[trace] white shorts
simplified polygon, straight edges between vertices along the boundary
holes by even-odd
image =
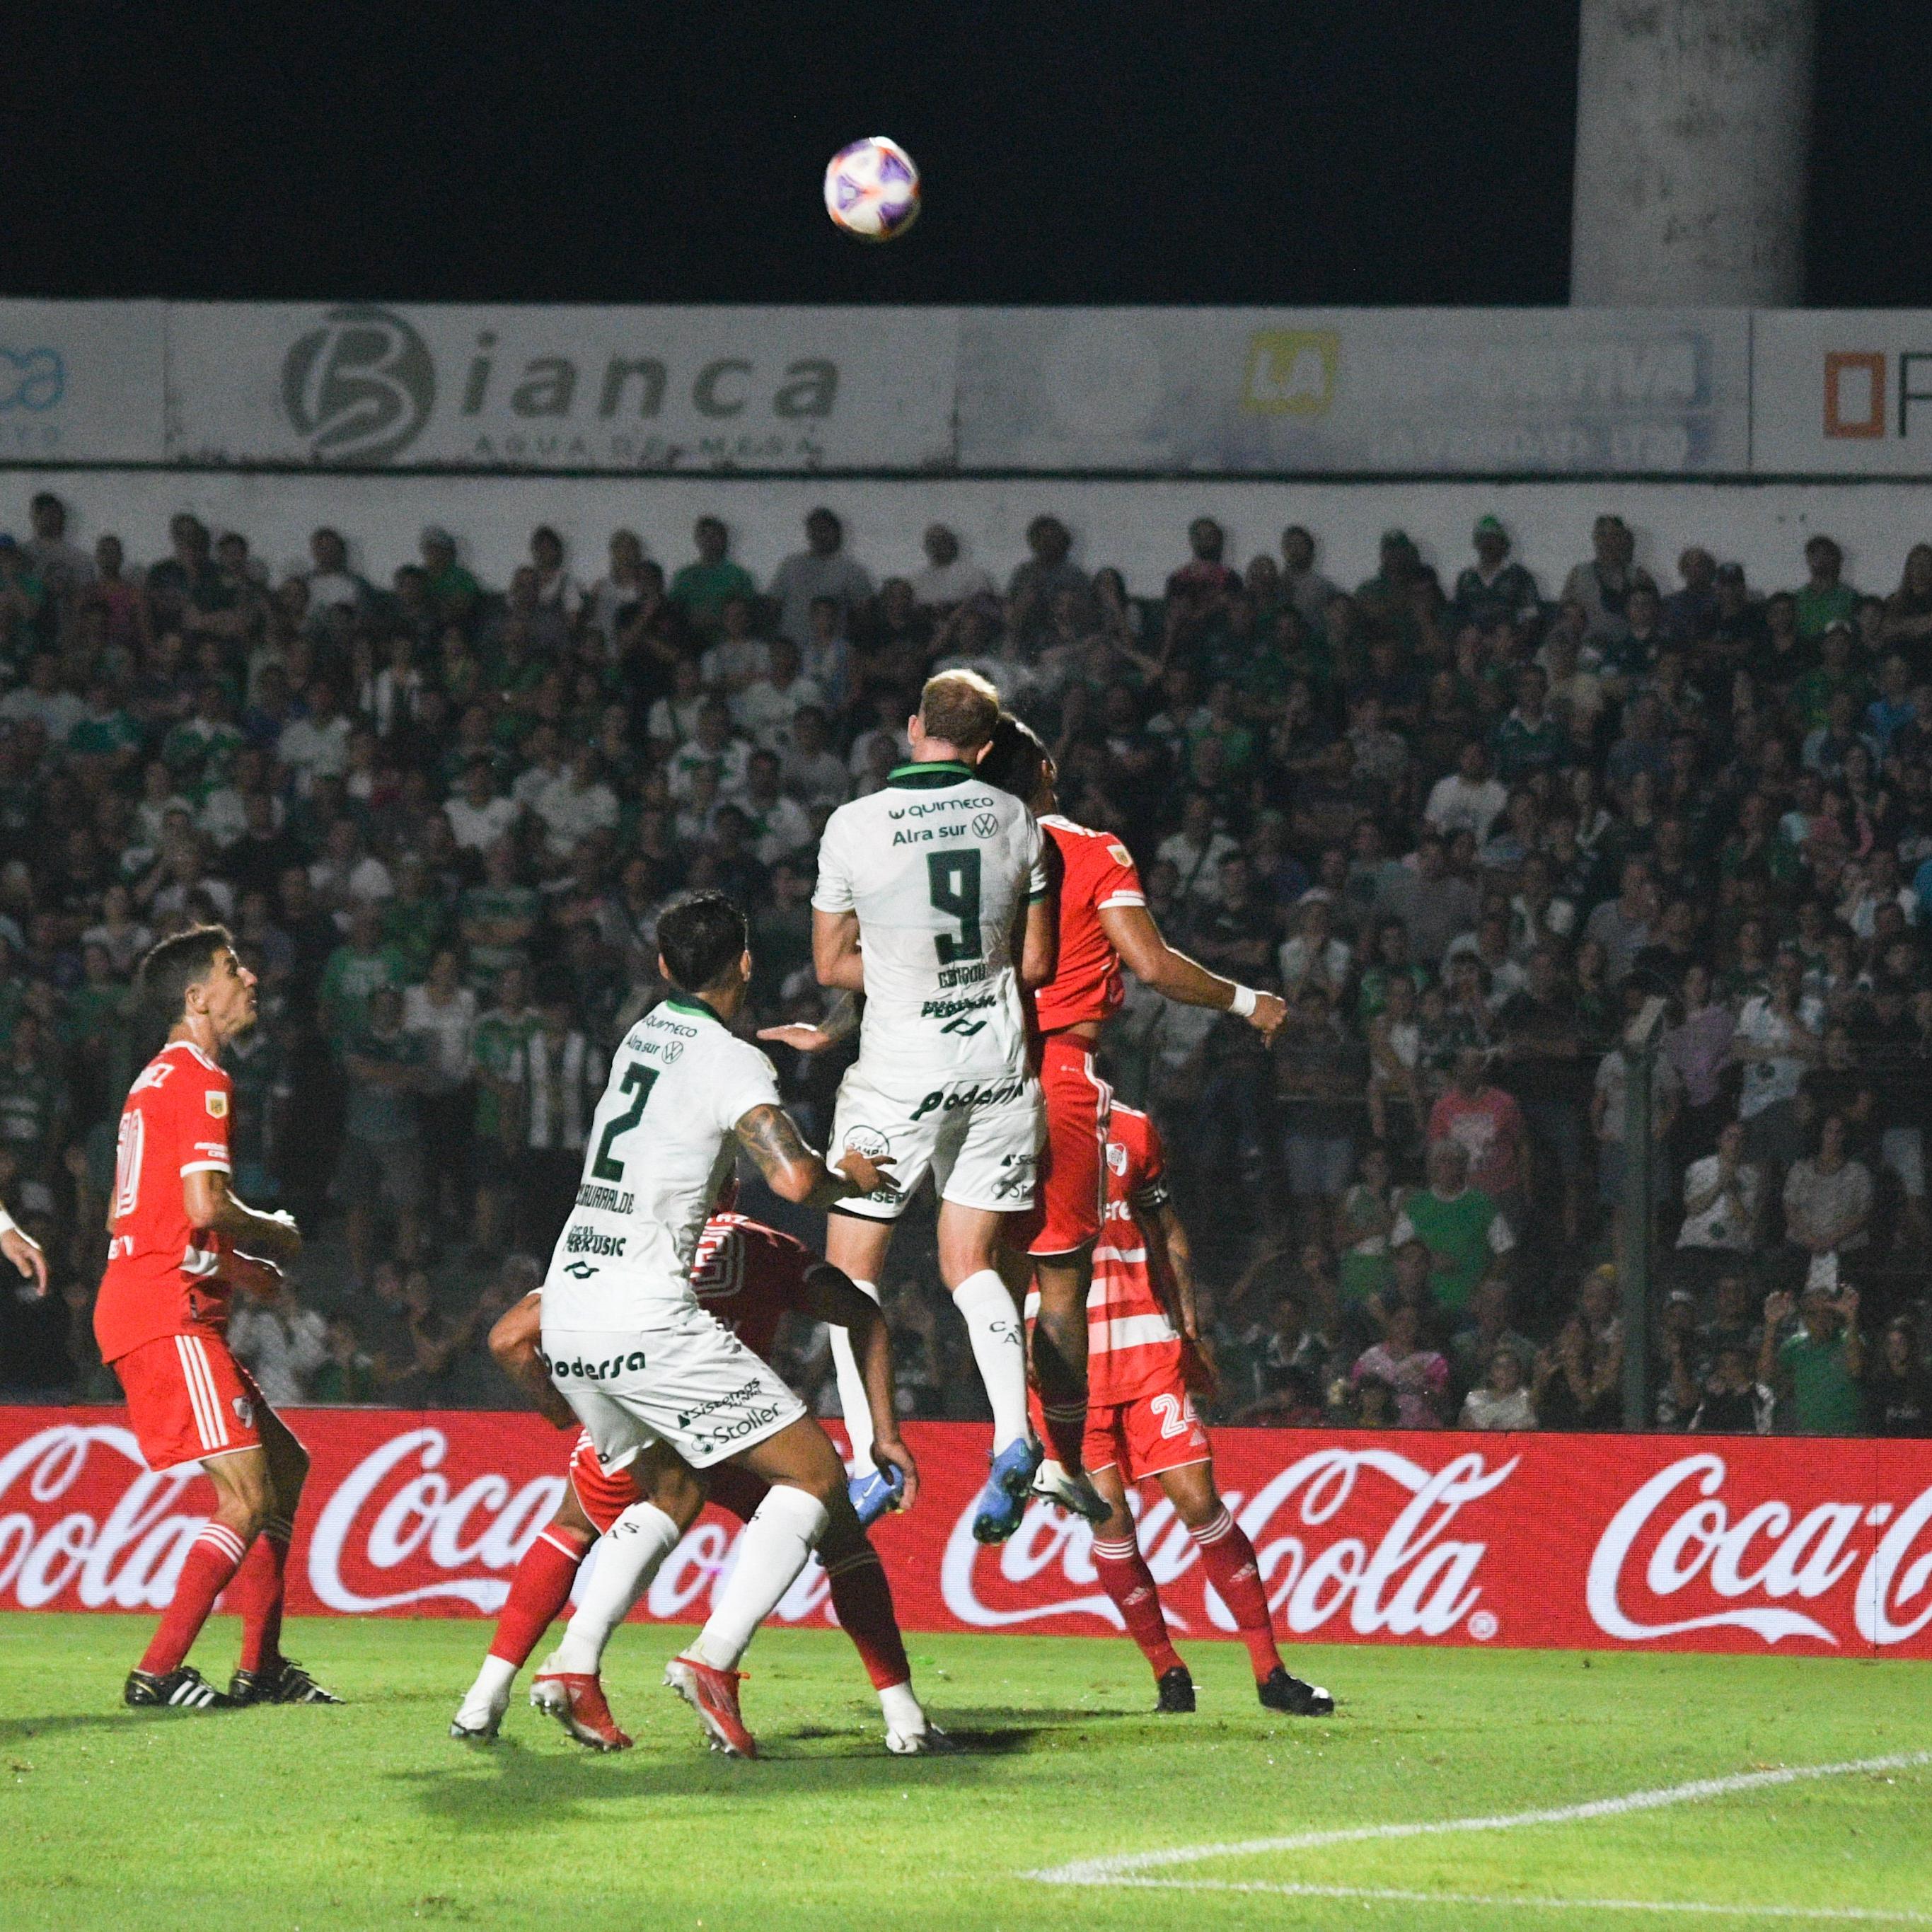
[[[778,1433],[807,1413],[802,1403],[772,1369],[710,1314],[694,1305],[688,1309],[667,1306],[660,1322],[626,1332],[544,1330],[543,1354],[550,1378],[589,1432],[603,1468],[611,1472],[626,1466],[653,1442],[664,1442],[694,1468],[703,1469]]]
[[[1045,1107],[1040,1082],[1028,1072],[985,1078],[952,1078],[887,1090],[855,1066],[845,1073],[837,1094],[830,1158],[835,1160],[848,1146],[869,1156],[892,1156],[891,1186],[878,1194],[841,1202],[838,1211],[886,1221],[896,1220],[929,1171],[940,1199],[964,1206],[1004,1212],[1028,1209],[1034,1202],[1036,1165],[1046,1132]]]

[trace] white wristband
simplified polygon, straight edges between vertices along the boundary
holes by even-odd
[[[17,1226],[3,1205],[0,1205],[0,1234],[15,1231]]]
[[[1235,1016],[1244,1018],[1252,1016],[1257,1008],[1258,996],[1256,990],[1238,983],[1234,987],[1229,1010]]]

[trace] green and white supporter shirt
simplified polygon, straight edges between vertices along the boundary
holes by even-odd
[[[860,931],[866,999],[857,1070],[884,1090],[1020,1072],[1026,1064],[1025,1026],[1012,942],[1025,904],[1047,893],[1042,836],[1031,813],[1018,800],[979,778],[964,764],[941,762],[898,766],[880,790],[840,806],[826,825],[812,904],[826,913],[856,912]]]
[[[608,1084],[592,1120],[577,1201],[554,1249],[542,1294],[545,1331],[628,1331],[650,1326],[653,1311],[698,1306],[688,1279],[698,1238],[735,1161],[736,1124],[758,1106],[781,1104],[775,1070],[760,1049],[734,1036],[706,1005],[673,994],[634,1024],[614,1056]]]

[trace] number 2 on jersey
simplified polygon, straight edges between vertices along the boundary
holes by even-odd
[[[950,915],[958,922],[959,933],[935,934],[935,950],[941,966],[981,957],[981,854],[976,849],[927,854],[930,903],[935,910]]]
[[[621,1183],[625,1171],[623,1162],[610,1158],[614,1141],[636,1127],[661,1070],[634,1060],[626,1068],[620,1090],[634,1094],[631,1105],[623,1113],[611,1118],[600,1138],[591,1173],[599,1181]]]

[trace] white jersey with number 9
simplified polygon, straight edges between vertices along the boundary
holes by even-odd
[[[814,908],[828,912],[856,912],[860,931],[866,997],[858,1070],[890,1086],[1020,1072],[1026,1064],[1024,1019],[1012,952],[1012,939],[1025,902],[1047,892],[1041,832],[1031,814],[1016,798],[977,778],[967,766],[949,762],[900,766],[880,791],[842,806],[830,818],[822,840]]]

